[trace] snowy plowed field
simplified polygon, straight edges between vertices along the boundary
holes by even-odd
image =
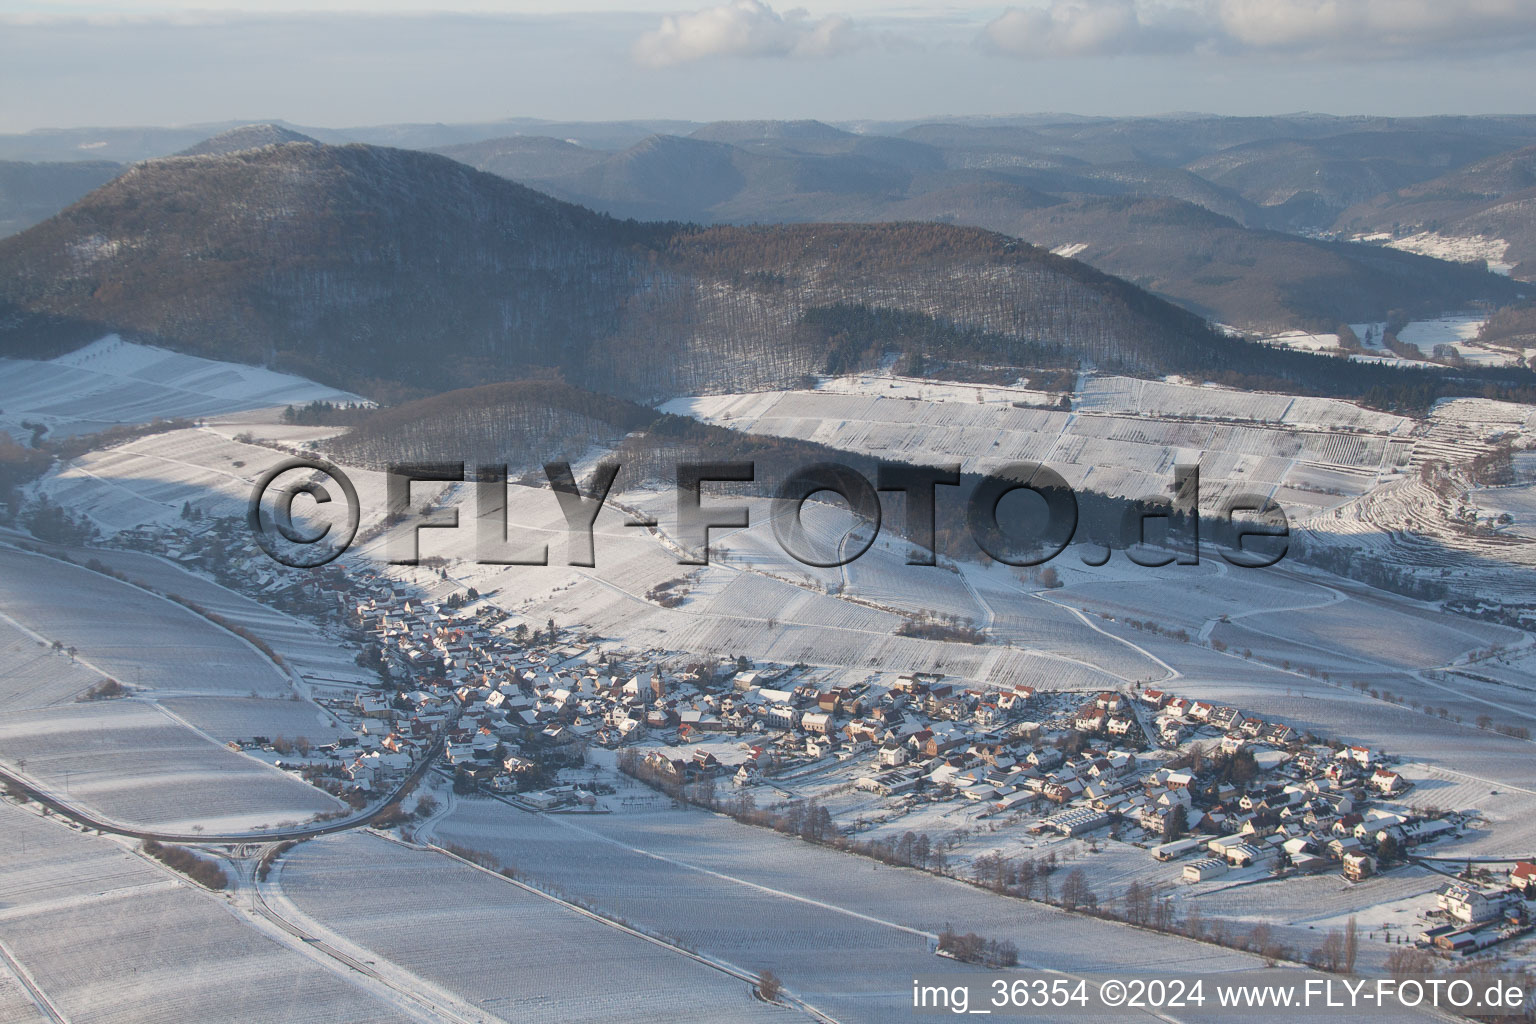
[[[321,400],[345,403],[357,397],[295,376],[237,364],[214,361],[129,342],[111,334],[90,345],[48,361],[0,359],[0,428],[26,434],[18,425],[22,419],[47,424],[54,436],[93,432],[116,424],[149,422],[154,419],[192,418]]]
[[[122,700],[0,715],[0,764],[30,778],[56,796],[97,811],[106,818],[121,824],[181,832],[199,827],[208,832],[301,823],[343,805],[321,791],[252,758],[231,751],[179,723],[157,707],[142,702]]]
[[[0,545],[0,613],[50,641],[77,648],[80,659],[127,685],[172,692],[282,696],[291,693],[286,675],[248,643],[179,605],[84,568]]]
[[[325,929],[509,1022],[517,1024],[626,1021],[638,1024],[798,1020],[800,1015],[755,1001],[747,984],[674,951],[610,927],[490,875],[433,852],[418,851],[361,833],[305,843],[286,858],[279,877],[286,904]]]
[[[739,963],[763,962],[781,976],[791,990],[841,1021],[887,1021],[910,1011],[910,979],[916,972],[967,970],[927,952],[931,936],[947,923],[991,937],[1010,938],[1019,945],[1021,965],[1071,971],[1224,971],[1256,967],[1256,960],[1245,954],[1066,914],[1041,905],[999,897],[950,880],[875,864],[701,812],[639,811],[603,816],[535,816],[489,801],[463,802],[435,828],[439,836],[492,852],[531,877],[621,915],[640,926],[676,935],[705,952]],[[1180,1012],[1179,1020],[1213,1019]]]
[[[254,929],[223,903],[163,869],[130,854],[111,840],[84,835],[6,803],[0,807],[0,939],[47,997],[72,1024],[196,1024],[222,1020],[274,1024],[393,1024],[411,1019],[293,948]],[[0,963],[0,1019],[10,1022],[44,1018],[25,1015],[31,1001],[5,984],[9,974]]]

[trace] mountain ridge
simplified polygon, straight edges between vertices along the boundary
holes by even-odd
[[[614,219],[434,154],[361,145],[282,144],[217,155],[180,156],[139,164],[58,215],[0,244],[0,353],[26,356],[113,332],[190,353],[272,366],[387,401],[496,381],[548,379],[647,403],[687,393],[780,388],[820,372],[872,370],[891,353],[921,356],[913,347],[936,343],[968,372],[1061,368],[1075,361],[1134,374],[1243,375],[1323,390],[1362,389],[1401,379],[1350,363],[1235,342],[1198,316],[1098,269],[982,228],[920,222],[710,226]],[[881,325],[895,315],[932,321],[904,342],[881,337]]]

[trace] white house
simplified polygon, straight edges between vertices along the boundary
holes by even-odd
[[[1509,903],[1519,898],[1517,894],[1506,891],[1482,889],[1457,882],[1451,882],[1443,886],[1437,894],[1437,908],[1452,918],[1470,924],[1493,920],[1501,916]]]
[[[805,714],[801,717],[800,726],[807,731],[822,734],[829,734],[833,728],[833,716],[828,713],[814,712]]]

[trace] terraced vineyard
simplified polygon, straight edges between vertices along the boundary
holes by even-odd
[[[1004,388],[963,397],[940,392],[938,401],[886,396],[872,385],[851,389],[831,384],[823,389],[758,395],[725,395],[676,400],[665,407],[735,429],[819,443],[882,458],[937,464],[960,462],[965,471],[983,473],[1013,461],[1043,462],[1060,472],[1070,485],[1117,496],[1136,497],[1165,493],[1176,464],[1200,464],[1203,502],[1214,509],[1235,492],[1268,494],[1284,488],[1290,513],[1301,518],[1367,491],[1381,478],[1407,466],[1415,424],[1409,419],[1372,412],[1345,402],[1263,395],[1112,377],[1092,377],[1073,398],[1073,412],[1016,407]]]

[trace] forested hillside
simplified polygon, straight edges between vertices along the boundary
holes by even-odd
[[[838,304],[912,311],[998,340],[992,362],[1014,363],[1029,344],[1046,343],[1102,365],[1151,372],[1203,365],[1216,339],[1197,318],[1088,267],[989,232],[932,224],[696,228],[612,220],[434,155],[372,147],[292,143],[219,155],[171,158],[139,165],[66,212],[0,245],[0,297],[21,315],[65,318],[86,328],[120,331],[194,353],[268,364],[385,396],[557,373],[573,383],[648,400],[690,390],[772,386],[827,367],[824,340],[802,325],[806,310]],[[0,335],[7,354],[47,355],[30,324]]]
[[[925,359],[928,374],[1058,375],[1084,365],[1139,375],[1181,374],[1318,393],[1418,402],[1445,389],[1524,386],[1528,374],[1463,371],[1459,379],[1393,370],[1247,344],[1215,330],[1202,317],[1082,263],[990,231],[937,223],[815,224],[697,227],[680,223],[621,221],[555,199],[440,156],[368,146],[288,142],[225,153],[168,158],[138,165],[61,214],[0,244],[0,354],[47,357],[111,331],[196,354],[274,366],[390,402],[493,381],[553,380],[650,404],[683,393],[783,387],[810,373],[851,372],[880,366],[887,358]],[[1214,231],[1234,229],[1199,208],[1173,206],[1173,217],[1132,206],[1152,226],[1197,215]],[[1337,292],[1351,288],[1352,279],[1322,264],[1312,271]],[[1412,268],[1416,258],[1372,249],[1384,263]]]
[[[1531,125],[1489,120],[1361,123],[1346,119],[1278,119],[1124,122],[984,127],[948,124],[911,127],[898,136],[850,133],[819,123],[732,122],[704,127],[686,137],[659,134],[613,154],[550,139],[513,138],[446,149],[452,156],[576,203],[619,216],[724,224],[923,220],[986,228],[1050,248],[1074,245],[1074,255],[1106,272],[1129,279],[1203,316],[1262,333],[1386,319],[1394,312],[1429,317],[1479,301],[1509,302],[1512,287],[1477,268],[1273,230],[1322,232],[1349,205],[1503,151],[1527,137]],[[1275,139],[1274,130],[1299,133]]]
[[[59,216],[0,244],[0,297],[21,310],[73,318],[202,355],[272,365],[373,391],[399,384],[429,390],[525,375],[529,367],[558,365],[582,357],[588,345],[619,330],[622,301],[636,289],[638,255],[629,246],[655,237],[660,229],[621,224],[439,156],[358,145],[338,147],[296,143],[220,155],[172,158],[140,164]],[[0,339],[7,354],[26,354],[30,335],[15,331]]]
[[[547,461],[580,459],[593,444],[611,445],[626,434],[650,423],[657,414],[644,407],[548,380],[529,380],[452,391],[374,412],[342,436],[328,442],[327,449],[348,463],[383,469],[404,462],[464,462],[471,466],[509,464],[514,472],[534,468]]]
[[[241,126],[190,146],[186,129],[88,130],[0,138],[0,153],[174,153],[209,155],[292,141],[347,142],[426,148],[563,200],[618,217],[709,224],[930,221],[986,228],[1049,248],[1071,245],[1073,255],[1198,313],[1253,332],[1267,333],[1464,310],[1479,302],[1508,302],[1508,286],[1455,264],[1488,257],[1526,280],[1531,253],[1529,146],[1536,141],[1536,119],[1515,117],[1388,118],[1327,116],[1102,118],[1033,116],[837,126],[815,121],[553,123],[519,119],[496,124],[390,125],[351,129],[303,128],[271,124]],[[1364,245],[1330,245],[1318,239],[1329,232],[1399,236],[1438,231],[1451,238],[1409,239],[1398,247],[1438,259],[1396,259]],[[13,227],[39,220],[100,184],[72,170],[49,182],[52,198]],[[1171,204],[1150,220],[1144,200]]]
[[[1452,263],[1382,247],[1306,238],[1273,231],[1246,229],[1234,221],[1192,204],[1164,198],[1113,198],[1018,209],[997,227],[1050,247],[1076,246],[1076,257],[1218,321],[1257,331],[1305,328],[1326,332],[1340,323],[1434,316],[1466,305],[1474,298],[1500,303],[1516,301],[1524,287],[1474,265]]]
[[[1451,237],[1486,239],[1503,250],[1502,260],[1511,265],[1512,276],[1528,281],[1536,279],[1536,203],[1536,145],[1493,156],[1439,177],[1370,198],[1341,213],[1336,227],[1345,232],[1382,232],[1401,237],[1419,232],[1430,232]]]

